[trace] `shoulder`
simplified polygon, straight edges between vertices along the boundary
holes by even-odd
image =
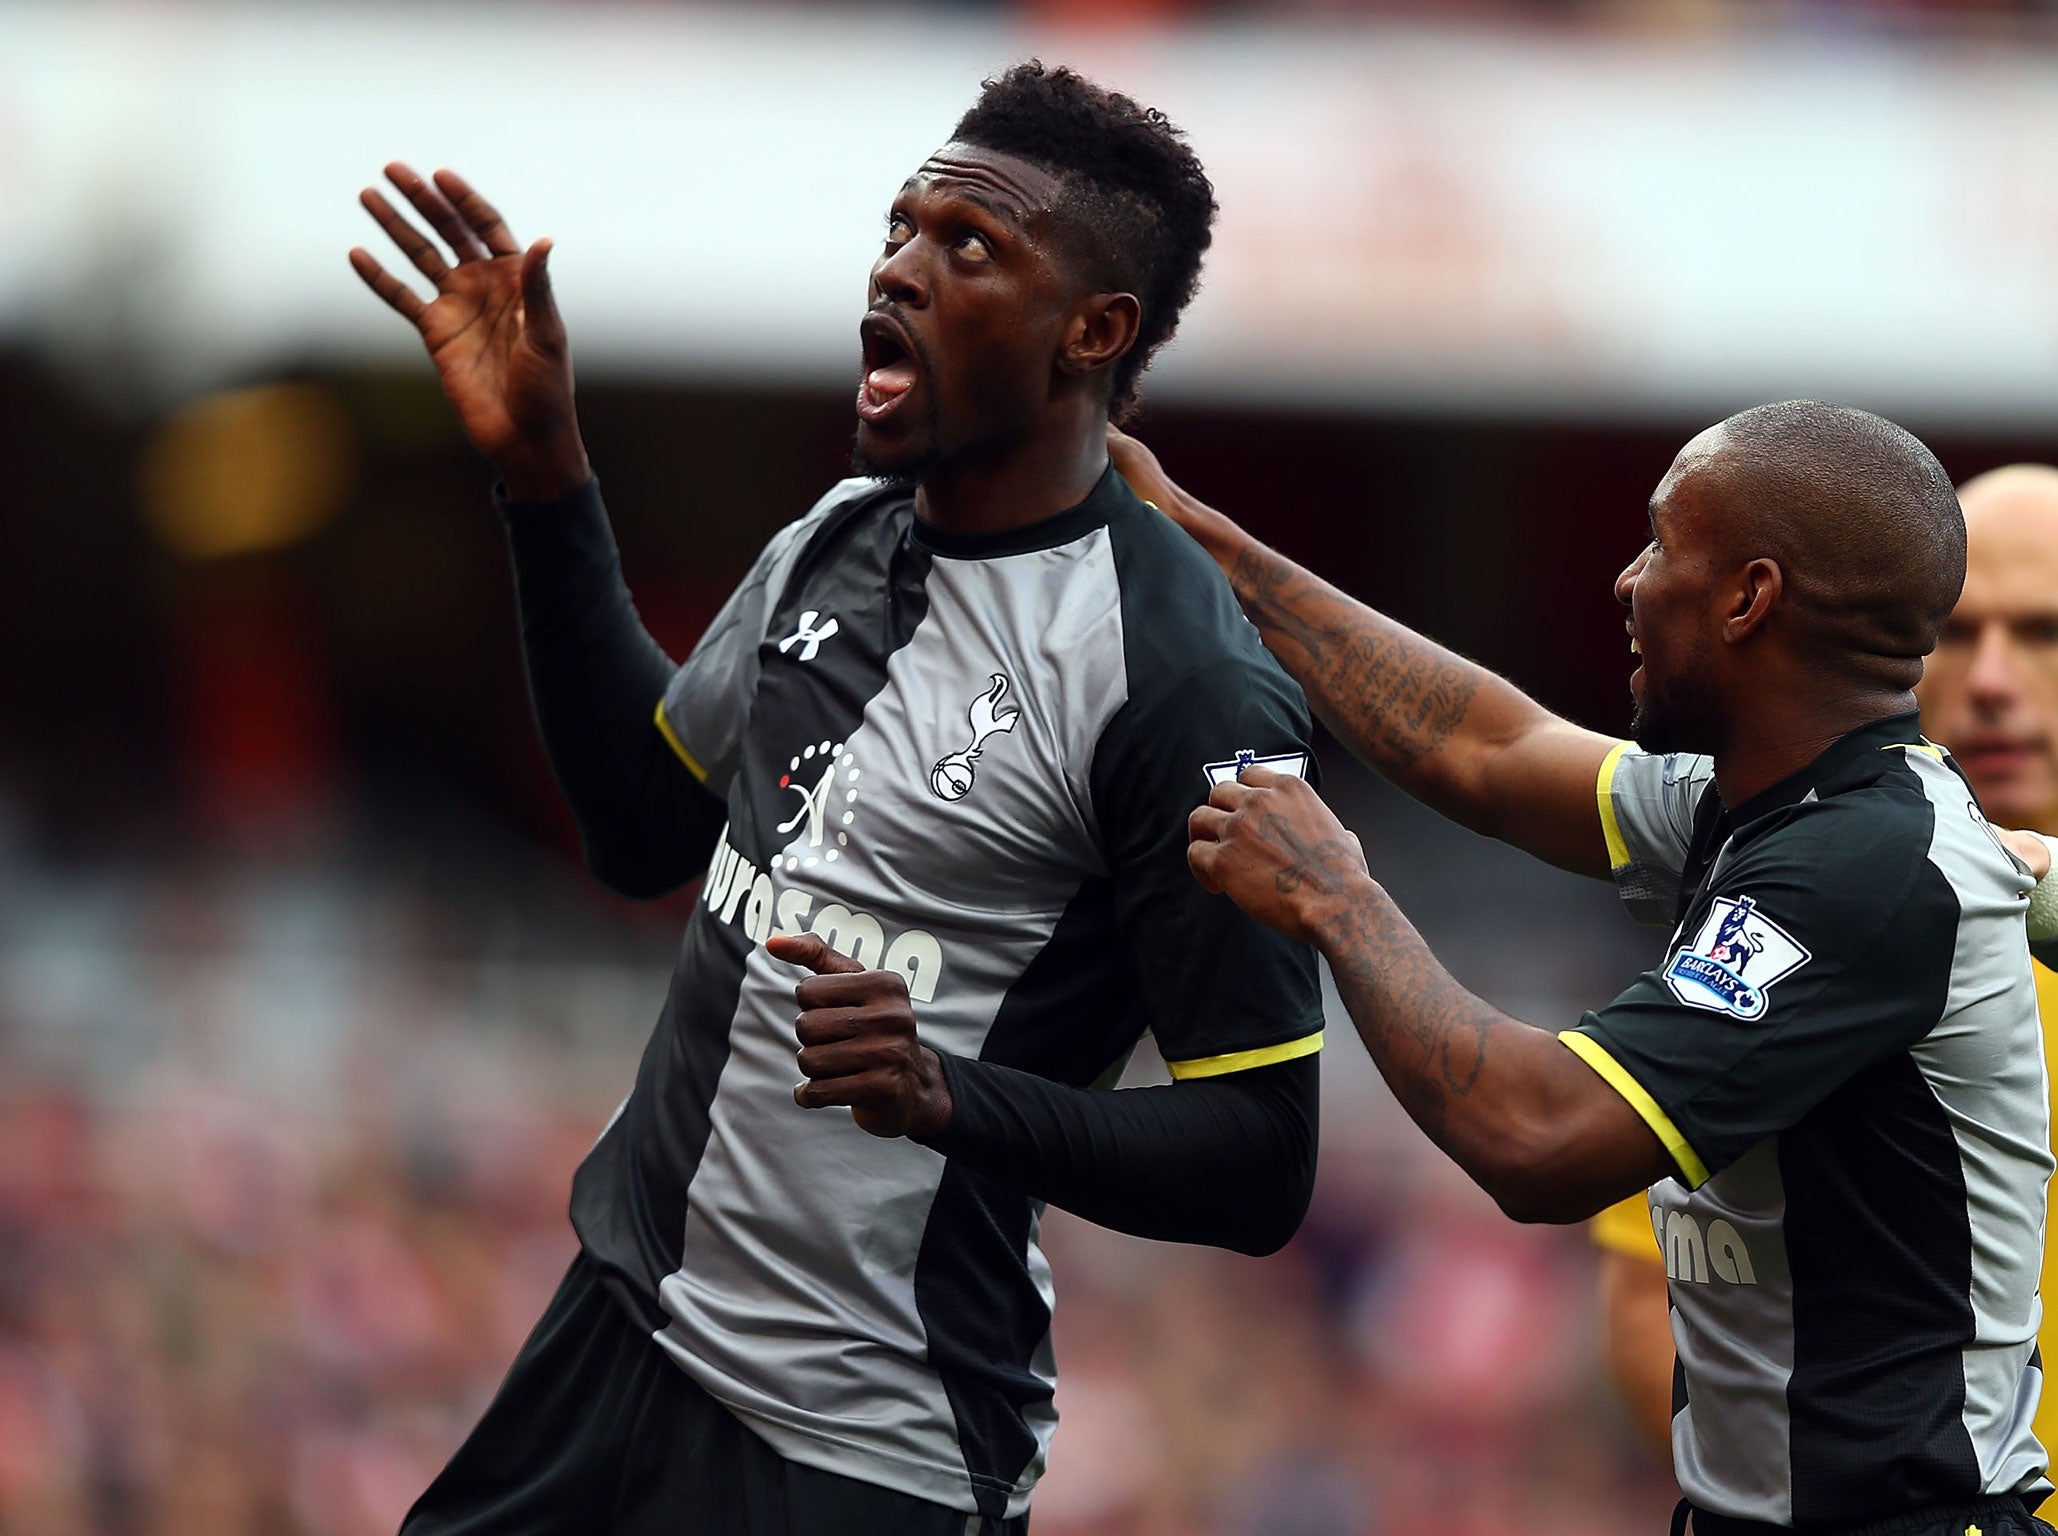
[[[885,515],[912,505],[913,493],[909,489],[862,477],[851,477],[838,482],[816,500],[807,512],[781,530],[775,537],[803,543],[814,532],[866,515]]]
[[[1745,834],[1732,861],[1714,881],[1724,896],[1742,890],[1810,934],[1810,944],[1833,940],[1861,946],[1929,950],[1931,939],[1957,932],[1968,885],[1998,878],[2005,862],[1998,845],[1972,816],[1936,803],[1920,779],[1895,767],[1869,780],[1775,812]]]
[[[1819,798],[1788,809],[1784,826],[1775,829],[1777,845],[1828,870],[1851,876],[1881,876],[1894,867],[1929,868],[1954,886],[1996,884],[2012,892],[2028,883],[1987,822],[1969,785],[1947,753],[1924,742],[1883,747],[1852,771],[1823,786]]]
[[[854,477],[837,482],[802,515],[775,531],[759,558],[754,576],[767,585],[775,602],[793,581],[803,581],[847,541],[844,536],[866,523],[911,514],[913,495],[909,489]]]
[[[1908,783],[1885,778],[1865,786],[1783,807],[1740,831],[1733,866],[1740,874],[1777,875],[1831,899],[1843,891],[1864,891],[1869,902],[1903,891],[1927,862],[1936,822],[1935,808]]]
[[[1713,759],[1704,755],[1676,752],[1650,753],[1633,742],[1620,741],[1603,762],[1600,781],[1603,788],[1626,794],[1664,793],[1696,800],[1713,786]]]
[[[1107,525],[1119,593],[1130,703],[1146,711],[1181,701],[1197,706],[1250,694],[1280,703],[1305,719],[1304,695],[1261,642],[1257,629],[1245,618],[1224,575],[1200,546],[1157,510],[1139,502],[1120,511]]]
[[[815,502],[802,521],[828,516],[863,505],[889,506],[913,501],[913,492],[906,487],[855,475],[838,481]]]
[[[1234,623],[1248,629],[1226,577],[1195,541],[1151,505],[1132,499],[1112,516],[1107,525],[1118,581],[1122,583],[1124,608],[1169,624],[1205,630]]]

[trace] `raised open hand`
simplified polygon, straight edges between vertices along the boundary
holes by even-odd
[[[364,189],[360,202],[436,292],[427,302],[361,246],[350,251],[351,266],[375,293],[418,330],[468,438],[497,468],[517,501],[552,500],[582,485],[590,473],[577,423],[568,340],[551,291],[547,264],[552,244],[546,237],[524,250],[493,206],[455,172],[441,169],[429,181],[397,161],[385,167],[386,177],[451,249],[452,262],[375,188]]]

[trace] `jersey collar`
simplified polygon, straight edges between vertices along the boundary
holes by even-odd
[[[1919,712],[1911,711],[1874,720],[1844,735],[1803,768],[1729,812],[1728,822],[1739,827],[1776,809],[1802,801],[1831,782],[1858,769],[1859,777],[1873,777],[1863,770],[1879,760],[1878,753],[1901,745],[1940,752],[1920,736]]]
[[[1104,526],[1124,509],[1143,506],[1110,462],[1088,497],[1073,507],[1032,523],[993,534],[962,534],[941,529],[915,517],[909,535],[914,544],[940,557],[978,561],[1062,547]]]

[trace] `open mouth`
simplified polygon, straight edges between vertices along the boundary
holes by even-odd
[[[890,416],[911,393],[920,376],[912,341],[901,324],[886,314],[876,310],[866,315],[860,325],[863,373],[856,398],[856,412],[866,423],[876,423]]]

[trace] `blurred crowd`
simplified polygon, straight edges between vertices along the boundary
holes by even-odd
[[[650,924],[614,922],[567,862],[509,874],[473,849],[448,850],[454,876],[432,882],[362,852],[281,863],[52,864],[0,842],[0,1205],[0,1530],[11,1536],[385,1536],[474,1420],[572,1255],[568,1177],[627,1080],[662,988],[676,913]],[[1582,1232],[1515,1228],[1418,1141],[1347,1037],[1330,1054],[1324,1181],[1306,1230],[1284,1255],[1263,1261],[1134,1241],[1052,1213],[1045,1229],[1059,1290],[1060,1434],[1034,1522],[1041,1536],[1469,1536],[1509,1530],[1580,1536],[1647,1530],[1664,1515],[1667,1490],[1600,1390],[1592,1349],[1591,1258]],[[1596,910],[1587,906],[1457,962],[1513,1004],[1593,983],[1594,948],[1566,938]],[[1410,870],[1428,925],[1463,871],[1373,808],[1359,820],[1376,855]]]

